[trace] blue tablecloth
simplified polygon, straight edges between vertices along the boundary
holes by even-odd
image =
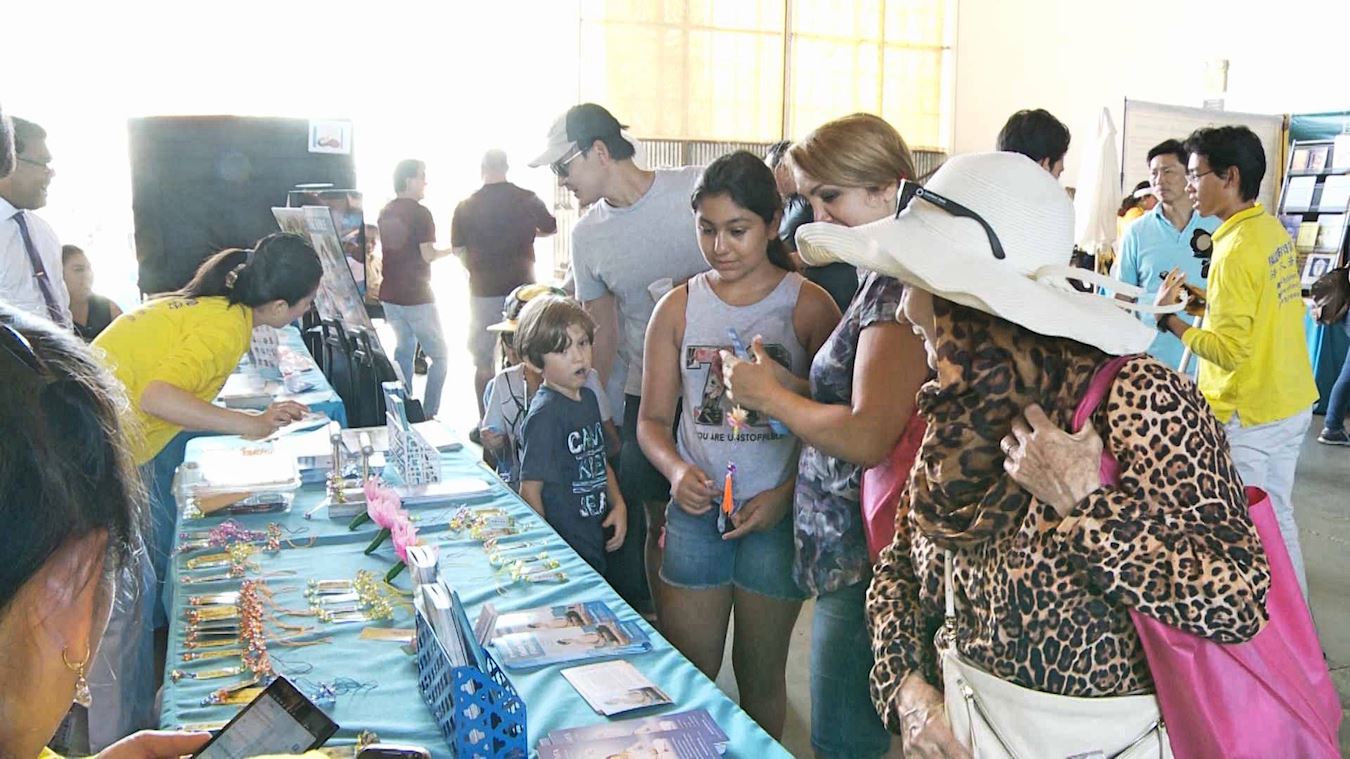
[[[442,578],[459,591],[472,621],[485,603],[492,602],[500,612],[592,600],[605,601],[620,618],[638,622],[651,637],[655,650],[628,660],[672,697],[675,703],[659,712],[705,708],[731,738],[726,756],[764,758],[789,755],[632,609],[523,502],[476,461],[469,449],[443,455],[443,478],[480,477],[492,482],[492,491],[467,503],[472,506],[497,506],[509,511],[523,530],[522,539],[546,540],[548,553],[560,562],[569,579],[564,585],[513,585],[502,588],[479,543],[448,529],[447,520],[460,504],[441,504],[413,508],[423,540],[440,544]],[[417,688],[415,660],[399,643],[359,639],[365,626],[412,629],[411,612],[401,609],[392,621],[324,626],[334,639],[330,644],[302,648],[268,647],[280,672],[303,685],[348,678],[376,687],[339,698],[329,714],[343,727],[333,742],[350,744],[361,730],[373,730],[384,740],[424,745],[437,757],[451,754]],[[240,517],[243,526],[260,530],[274,520],[293,532],[294,547],[284,546],[277,554],[257,553],[260,564],[280,608],[304,608],[303,587],[308,579],[349,579],[361,568],[384,574],[396,560],[388,542],[370,557],[362,553],[376,530],[372,524],[349,532],[346,520],[330,521],[322,510],[309,521],[302,515],[324,497],[321,485],[299,489],[289,514]],[[551,730],[603,722],[558,672],[565,664],[508,674],[527,705],[530,748]],[[228,719],[240,707],[202,707],[201,700],[213,690],[237,679],[175,681],[165,672],[161,724],[166,727]],[[183,667],[186,596],[233,589],[232,583],[180,585],[187,555],[173,559],[174,602],[171,611],[166,670]],[[186,460],[198,461],[218,450],[247,445],[236,437],[195,438],[187,446]],[[203,529],[221,521],[216,519],[181,521],[179,530]],[[195,670],[218,669],[223,659],[190,665]],[[287,624],[315,625],[310,617],[283,617]],[[410,585],[406,571],[395,583],[405,589]]]
[[[343,402],[310,355],[299,330],[292,325],[277,329],[281,348],[293,353],[304,365],[303,370],[292,376],[289,381],[309,389],[297,393],[284,392],[276,395],[275,400],[294,400],[307,406],[313,411],[325,414],[345,427],[347,422],[347,415]],[[246,354],[234,373],[247,374],[259,377],[260,381],[281,379],[281,375],[274,371],[268,372],[253,366]]]

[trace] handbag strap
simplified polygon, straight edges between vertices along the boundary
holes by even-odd
[[[1071,425],[1071,432],[1077,433],[1085,427],[1104,401],[1115,379],[1125,364],[1136,356],[1127,355],[1112,358],[1102,365],[1094,374],[1085,393],[1076,410]],[[1103,446],[1099,468],[1102,483],[1114,486],[1119,480],[1119,464],[1113,455]]]

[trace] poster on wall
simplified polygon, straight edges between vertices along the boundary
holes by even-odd
[[[351,154],[352,130],[352,125],[350,121],[342,120],[310,120],[309,125],[309,153]]]

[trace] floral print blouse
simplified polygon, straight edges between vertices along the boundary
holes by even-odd
[[[793,512],[795,543],[794,579],[803,590],[814,595],[831,592],[870,578],[871,568],[860,509],[860,466],[829,456],[811,446],[804,446],[800,456]],[[861,332],[872,325],[895,320],[904,287],[897,279],[868,272],[838,326],[814,357],[809,375],[811,399],[824,404],[851,404],[854,367]]]

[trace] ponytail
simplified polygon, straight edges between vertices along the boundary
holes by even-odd
[[[766,252],[769,262],[779,268],[789,272],[797,272],[797,268],[784,241],[776,235],[776,230],[773,230],[773,235],[768,242]]]
[[[293,305],[314,293],[318,287],[323,271],[321,263],[311,244],[301,236],[289,233],[273,233],[258,241],[253,250],[229,249],[218,252],[202,262],[192,280],[181,289],[168,295],[181,298],[226,297],[231,305],[255,307],[277,300]]]

